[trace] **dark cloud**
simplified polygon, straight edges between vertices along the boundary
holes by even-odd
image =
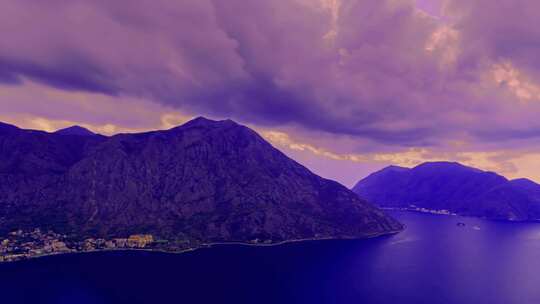
[[[111,76],[100,70],[99,66],[76,56],[64,54],[60,59],[49,66],[41,65],[35,62],[18,60],[0,59],[0,68],[5,74],[8,83],[17,84],[21,84],[20,76],[23,76],[57,88],[69,90],[79,90],[103,93],[113,95],[117,93],[117,89],[111,85]]]
[[[2,68],[0,68],[0,84],[17,85],[21,84],[21,81],[19,77],[10,71],[6,70],[2,70]]]
[[[437,146],[451,140],[495,138],[486,134],[515,130],[504,134],[521,136],[540,127],[536,114],[540,103],[523,102],[523,90],[533,91],[539,79],[540,6],[532,1],[448,0],[442,20],[438,20],[418,10],[411,0],[341,0],[332,8],[327,1],[294,0],[286,1],[137,0],[101,1],[64,0],[32,1],[6,0],[0,13],[0,82],[17,84],[24,77],[58,88],[144,98],[193,113],[228,117],[262,125],[296,124],[310,130],[369,139],[405,146]],[[502,81],[495,81],[493,75],[502,63]],[[523,72],[517,85],[511,79],[518,77],[513,69]]]

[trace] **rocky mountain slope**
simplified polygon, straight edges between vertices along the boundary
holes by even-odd
[[[169,130],[134,134],[121,134],[110,137],[91,134],[76,128],[66,132],[50,133],[20,129],[6,124],[0,124],[0,236],[19,229],[27,231],[37,228],[65,235],[72,239],[127,237],[134,234],[151,234],[154,238],[179,243],[243,242],[258,240],[270,243],[309,238],[361,238],[396,232],[402,229],[402,225],[336,182],[319,177],[283,154],[250,129],[229,120],[219,121],[197,118],[181,126]]]
[[[525,179],[511,181],[500,175],[465,166],[458,163],[444,162],[432,162],[422,164],[411,169],[393,166],[388,167],[372,174],[356,184],[353,189],[355,193],[379,206],[389,208],[423,209],[438,211],[445,210],[452,213],[498,219],[523,221],[540,219],[540,185]]]

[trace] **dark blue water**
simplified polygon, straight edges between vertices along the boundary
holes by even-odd
[[[540,303],[540,224],[517,224],[485,221],[479,219],[428,215],[413,213],[395,213],[396,217],[408,226],[407,231],[395,236],[361,241],[331,241],[309,242],[270,247],[222,246],[178,255],[140,252],[112,252],[49,257],[28,261],[0,265],[0,303],[53,303],[57,304],[116,303],[341,303],[460,303],[502,303]],[[466,222],[466,227],[457,227],[456,222]]]

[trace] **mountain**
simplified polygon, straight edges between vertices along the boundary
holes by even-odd
[[[452,162],[428,162],[410,169],[392,166],[372,174],[358,182],[352,190],[361,197],[370,201],[379,206],[387,208],[401,208],[417,210],[421,209],[439,212],[445,212],[496,219],[523,221],[540,219],[540,185],[529,180],[521,179],[511,181],[495,173],[484,171]]]
[[[519,178],[521,179],[515,179],[510,181],[511,184],[529,193],[529,195],[532,195],[535,199],[536,200],[540,201],[540,184],[538,184],[528,179],[524,178]]]
[[[175,249],[215,242],[255,242],[274,243],[302,239],[347,238],[362,238],[397,232],[402,229],[402,225],[336,182],[317,176],[273,147],[255,132],[230,120],[219,121],[197,118],[181,126],[169,130],[132,134],[121,134],[110,137],[100,136],[66,136],[61,134],[17,129],[0,135],[0,236],[17,230],[30,231],[38,228],[42,231],[50,231],[76,241],[92,238],[113,239],[145,234],[168,242]]]
[[[56,134],[63,135],[67,135],[86,136],[91,136],[96,135],[96,134],[85,128],[80,126],[75,125],[70,127],[58,130],[54,133]]]
[[[20,129],[15,126],[8,124],[0,122],[0,135],[5,134],[16,132],[16,131]]]

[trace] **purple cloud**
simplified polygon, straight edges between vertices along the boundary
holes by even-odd
[[[447,17],[451,20],[462,35],[462,44],[465,50],[463,57],[463,61],[480,64],[486,62],[508,60],[518,67],[539,76],[540,60],[537,55],[540,48],[540,5],[537,1],[521,0],[503,0],[499,1],[479,0],[472,1],[460,0],[452,0],[447,2],[445,9]]]
[[[540,110],[540,97],[535,90],[540,85],[538,52],[540,47],[539,5],[532,1],[448,0],[440,19],[421,12],[412,1],[403,0],[279,1],[174,1],[170,0],[110,1],[55,0],[39,1],[5,0],[0,11],[0,83],[18,84],[24,78],[60,89],[103,93],[112,96],[139,98],[174,107],[188,113],[227,117],[263,126],[294,125],[313,131],[368,139],[385,145],[434,147],[447,145],[448,141],[499,141],[537,137],[540,124],[535,114]]]

